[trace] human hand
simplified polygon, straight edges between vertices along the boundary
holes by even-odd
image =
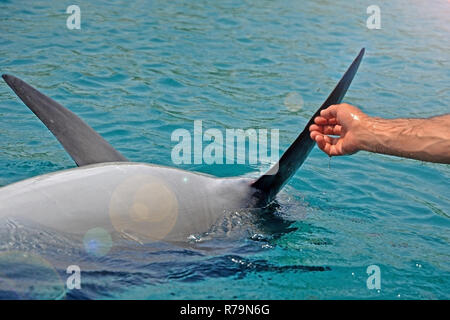
[[[310,126],[310,136],[317,144],[319,148],[330,156],[336,156],[349,154],[353,154],[361,149],[360,137],[364,129],[365,124],[369,118],[366,114],[356,107],[345,103],[336,105],[332,105],[321,111],[319,116],[314,119],[315,123]]]

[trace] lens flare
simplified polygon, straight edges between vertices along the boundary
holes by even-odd
[[[52,264],[40,256],[31,252],[9,251],[0,253],[0,291],[3,297],[10,299],[59,299],[64,298],[66,292],[65,288],[65,284]]]
[[[284,103],[287,109],[292,112],[296,112],[302,109],[303,107],[304,102],[302,97],[299,93],[295,92],[291,92],[286,95],[286,96],[284,100]]]
[[[110,250],[113,244],[112,239],[109,233],[105,229],[101,228],[93,228],[88,231],[85,235],[83,239],[84,246],[87,253],[95,256],[100,257],[105,256]]]
[[[116,188],[112,195],[109,208],[111,222],[115,229],[119,232],[136,237],[140,240],[144,241],[148,240],[152,241],[164,239],[172,230],[176,223],[178,216],[178,202],[176,197],[170,188],[160,179],[150,175],[134,176],[127,179]]]
[[[0,277],[0,300],[19,300],[23,298],[19,295],[19,293],[15,292],[15,285],[11,280],[4,278]]]

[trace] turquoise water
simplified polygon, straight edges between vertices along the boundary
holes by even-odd
[[[194,120],[203,120],[204,127],[225,128],[279,128],[282,151],[291,143],[326,97],[361,47],[366,47],[366,55],[345,100],[360,107],[371,115],[387,117],[425,117],[449,112],[450,90],[450,3],[446,1],[380,1],[382,30],[366,29],[367,8],[374,1],[76,1],[81,9],[81,30],[66,29],[66,7],[72,3],[39,1],[0,1],[0,72],[13,74],[25,80],[79,115],[130,160],[173,166],[169,153],[174,145],[169,136],[177,127],[192,130]],[[62,236],[30,229],[25,233],[3,233],[0,244],[0,297],[184,299],[229,298],[261,299],[366,299],[450,299],[449,202],[450,170],[447,166],[361,152],[353,156],[330,159],[316,148],[267,212],[256,216],[242,214],[232,231],[217,232],[197,245],[183,248],[162,244],[122,250],[100,257],[87,255],[83,250],[68,249]],[[18,99],[5,83],[0,88],[0,186],[48,172],[74,167],[74,163],[50,133]],[[178,167],[223,176],[258,176],[259,165],[214,166],[203,164]],[[67,256],[92,263],[91,270],[82,270],[82,290],[65,290],[65,263]],[[381,290],[368,290],[366,268],[374,263],[381,269]],[[285,105],[285,98],[294,92],[305,101],[299,110],[293,111]],[[11,231],[16,226],[1,226]]]

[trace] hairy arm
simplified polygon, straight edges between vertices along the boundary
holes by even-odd
[[[450,163],[450,115],[444,115],[426,119],[396,119],[368,118],[366,128],[361,134],[360,141],[360,148],[367,151],[409,158],[431,162]]]
[[[310,126],[311,138],[317,142],[319,148],[331,156],[350,154],[362,150],[432,162],[445,163],[450,164],[450,114],[424,119],[386,119],[368,116],[356,107],[346,104],[332,105],[321,112],[320,116],[315,118],[315,124]]]

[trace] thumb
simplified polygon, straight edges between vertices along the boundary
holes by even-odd
[[[332,105],[327,108],[321,111],[320,114],[323,117],[327,119],[336,118],[337,116],[338,109],[339,105]]]

